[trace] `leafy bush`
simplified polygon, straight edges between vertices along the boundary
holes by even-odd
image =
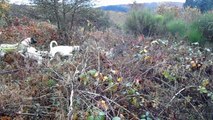
[[[161,15],[158,15],[158,14],[154,16],[155,24],[155,32],[158,34],[164,34],[166,32],[165,29],[164,24],[165,26],[164,22],[165,24],[165,16]]]
[[[189,41],[193,43],[194,42],[199,42],[203,41],[203,36],[201,32],[199,30],[197,26],[193,25],[192,24],[189,28],[188,32],[187,33],[187,37]]]
[[[186,29],[186,23],[184,21],[180,20],[173,20],[169,22],[166,24],[167,31],[168,30],[172,35],[176,35],[177,34],[182,37],[185,35]]]
[[[207,40],[213,42],[212,39],[213,41],[213,14],[211,13],[207,13],[202,15],[201,15],[196,19],[193,21],[189,27],[187,34],[187,36],[190,42],[205,42]]]
[[[148,10],[145,10],[141,11],[132,11],[126,21],[126,28],[128,32],[132,33],[137,36],[137,35],[144,34],[145,36],[160,35],[165,35],[165,33],[167,33],[166,25],[168,25],[169,32],[171,32],[175,34],[177,32],[182,35],[185,32],[186,26],[185,22],[184,22],[180,20],[174,21],[174,18],[177,16],[175,11],[171,12],[165,11],[161,11],[157,14],[152,12]],[[178,28],[177,26],[178,24]]]
[[[132,11],[129,15],[126,21],[126,27],[127,31],[132,33],[137,36],[137,35],[144,34],[145,36],[149,36],[157,33],[158,32],[156,28],[159,28],[158,24],[159,25],[160,25],[159,21],[163,21],[163,16],[158,15],[157,17],[155,14],[148,10],[144,10],[142,11]]]
[[[163,20],[164,24],[165,24],[173,20],[174,20],[175,16],[175,13],[174,13],[170,11],[167,11],[169,12],[164,12],[166,13],[162,14],[164,17],[164,22]]]
[[[137,12],[135,11],[134,11],[130,13],[127,19],[125,25],[127,26],[125,26],[128,32],[130,32],[134,34],[135,35],[139,34],[141,33],[137,30],[139,30],[139,25],[138,27],[139,24],[137,18],[138,20],[137,16]]]
[[[200,28],[199,29],[203,35],[206,39],[212,41],[213,43],[213,14],[211,13],[205,13],[196,20],[195,25],[196,25]]]

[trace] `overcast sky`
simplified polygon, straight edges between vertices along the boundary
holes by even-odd
[[[163,2],[167,1],[180,2],[185,2],[185,0],[95,0],[93,1],[97,1],[94,3],[98,6],[112,5],[121,4],[126,4],[133,3],[135,1],[138,3],[151,2]],[[29,1],[27,0],[10,0],[10,3],[23,4],[29,3]]]

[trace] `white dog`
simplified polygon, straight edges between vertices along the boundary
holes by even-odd
[[[29,46],[32,44],[38,43],[37,42],[34,38],[30,37],[28,38],[27,38],[22,41],[21,42],[22,45]]]
[[[28,47],[27,50],[24,55],[26,57],[24,58],[29,58],[37,61],[39,65],[42,64],[42,55],[38,53],[38,51],[33,47]]]
[[[30,44],[34,44],[38,42],[33,38],[27,38],[22,41],[21,42],[18,46],[18,52],[22,54],[26,54],[24,53],[28,50],[26,49],[32,45]]]
[[[15,47],[20,45],[24,45],[24,46],[28,47],[32,44],[34,44],[38,42],[33,38],[29,38],[31,37],[27,38],[23,40],[19,43],[13,44],[1,44],[0,47]]]
[[[56,54],[56,53],[62,56],[73,56],[74,52],[79,51],[80,50],[80,46],[58,46],[57,42],[55,41],[51,41],[50,46],[50,50],[49,54],[52,60]],[[54,44],[57,46],[53,47],[53,45]]]
[[[39,54],[44,58],[48,58],[49,56],[49,52],[47,51],[39,51],[38,49],[37,53]]]
[[[22,54],[27,51],[27,47],[28,47],[32,44],[36,43],[37,41],[33,38],[27,38],[22,41],[20,42],[22,43],[10,44],[1,44],[0,47],[0,51],[2,55],[6,54],[8,52],[12,52],[17,51]]]

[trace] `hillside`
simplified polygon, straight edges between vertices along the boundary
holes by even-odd
[[[153,2],[151,3],[138,3],[136,4],[137,8],[147,8],[153,10],[157,8],[159,6],[163,4],[167,6],[171,6],[172,7],[176,6],[181,8],[183,5],[183,3],[179,2],[163,2],[161,3]],[[130,7],[134,5],[133,4],[130,4],[126,5],[113,5],[98,7],[101,9],[105,11],[109,11],[120,12],[127,12],[132,8]]]
[[[109,5],[111,6],[106,6],[100,7],[101,10],[108,11],[121,12],[128,12],[130,8],[128,5]]]

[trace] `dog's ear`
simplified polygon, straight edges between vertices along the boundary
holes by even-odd
[[[31,40],[31,44],[33,44],[37,43],[37,40],[32,37]]]

